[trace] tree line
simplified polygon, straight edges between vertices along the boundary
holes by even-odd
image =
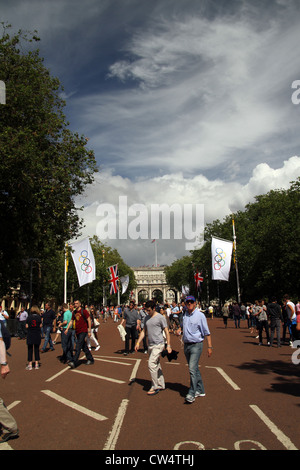
[[[212,281],[211,240],[213,236],[233,241],[232,217],[234,219],[237,245],[236,260],[238,264],[239,281],[242,301],[252,301],[259,298],[275,296],[280,300],[285,293],[289,293],[291,297],[298,300],[300,293],[299,287],[300,271],[299,263],[300,253],[300,178],[292,182],[287,190],[282,189],[272,190],[266,194],[256,196],[254,202],[246,205],[245,209],[225,217],[223,221],[216,220],[206,225],[204,235],[204,243],[203,247],[176,261],[170,266],[165,268],[166,276],[169,283],[181,291],[182,286],[189,285],[190,291],[199,296],[194,284],[194,273],[197,269],[202,272],[204,280],[201,286],[201,298],[206,302],[208,294],[210,299],[218,297],[223,301],[232,298],[237,299],[237,286],[236,271],[233,256],[229,281]]]

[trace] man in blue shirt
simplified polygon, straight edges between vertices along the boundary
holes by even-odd
[[[187,308],[183,316],[183,333],[184,351],[189,368],[190,378],[190,388],[186,397],[185,398],[186,402],[193,403],[196,397],[200,397],[205,396],[204,386],[202,380],[199,368],[199,362],[203,347],[203,342],[206,336],[208,344],[208,357],[210,357],[212,353],[212,346],[210,333],[205,315],[200,310],[196,308],[196,302],[194,296],[186,296],[186,306]]]

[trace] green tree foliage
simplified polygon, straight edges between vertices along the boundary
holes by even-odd
[[[299,222],[300,206],[300,177],[297,181],[292,182],[288,190],[273,190],[266,194],[255,197],[255,202],[248,204],[245,209],[225,218],[222,222],[218,219],[206,225],[204,237],[206,242],[202,248],[191,253],[191,258],[188,263],[184,258],[173,263],[166,271],[169,282],[178,288],[191,278],[190,288],[194,289],[192,271],[198,268],[202,272],[205,280],[203,286],[203,295],[208,291],[211,299],[220,296],[222,301],[231,298],[237,298],[237,286],[236,271],[233,258],[230,275],[229,282],[219,281],[212,281],[211,256],[211,240],[213,236],[233,241],[232,217],[234,217],[237,242],[237,260],[242,301],[253,301],[258,298],[276,295],[279,301],[286,292],[297,301],[300,289],[299,281],[300,277],[300,269],[298,261],[300,257],[300,226]],[[205,285],[208,281],[209,285]]]
[[[108,302],[113,305],[117,305],[118,295],[116,294],[110,296],[109,291],[109,280],[110,276],[107,269],[110,266],[118,264],[119,277],[129,274],[129,285],[126,292],[122,295],[120,291],[120,302],[124,303],[128,300],[131,290],[136,287],[134,272],[124,261],[117,250],[112,248],[101,242],[97,236],[94,236],[91,240],[91,244],[95,260],[96,270],[96,279],[91,283],[79,288],[77,277],[73,262],[69,254],[68,287],[68,301],[72,296],[73,299],[78,298],[84,303],[90,303],[101,304],[103,300],[103,285],[105,289],[105,295]]]
[[[93,180],[93,174],[97,170],[93,151],[88,149],[86,138],[70,131],[63,112],[65,103],[61,97],[62,87],[58,79],[51,76],[49,71],[44,65],[38,49],[32,47],[39,39],[33,34],[25,34],[21,31],[11,36],[8,31],[10,27],[3,25],[3,34],[0,40],[0,58],[1,62],[0,79],[6,84],[6,105],[0,105],[1,120],[0,125],[0,211],[3,229],[0,235],[0,254],[1,292],[6,293],[7,285],[18,279],[28,279],[28,267],[21,261],[31,258],[39,260],[34,264],[38,282],[42,296],[43,277],[53,264],[57,252],[62,251],[65,241],[73,238],[79,234],[82,224],[74,200],[75,196],[80,195]]]

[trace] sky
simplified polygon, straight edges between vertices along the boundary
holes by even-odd
[[[300,34],[300,2],[295,0],[11,0],[0,0],[0,20],[11,24],[14,30],[37,30],[41,40],[38,46],[45,65],[61,82],[66,103],[65,113],[71,129],[88,137],[88,145],[94,152],[99,168],[95,181],[76,202],[84,208],[80,213],[86,224],[81,236],[98,235],[107,245],[117,249],[129,266],[153,265],[156,261],[162,266],[189,254],[184,226],[193,224],[195,234],[201,225],[196,216],[198,208],[202,207],[204,225],[242,209],[258,195],[274,189],[287,189],[300,174],[300,104],[292,98],[296,92],[292,85],[300,76],[299,52]],[[164,223],[151,218],[151,209],[164,204],[172,214],[174,207],[181,209],[181,219],[163,214],[171,227],[171,234],[158,233],[155,243],[151,243],[155,227]],[[114,221],[118,225],[127,224],[128,233],[113,231]],[[119,202],[126,197],[126,218]],[[148,219],[148,235],[139,223]],[[175,238],[174,231],[182,223],[182,234]],[[188,206],[192,211],[190,219],[183,209]],[[201,235],[193,245],[201,246]]]

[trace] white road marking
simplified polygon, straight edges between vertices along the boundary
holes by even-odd
[[[67,367],[65,368],[56,374],[46,380],[46,382],[50,382],[55,379],[62,374],[67,371],[70,370],[70,367]]]
[[[207,368],[209,368],[216,369],[220,374],[234,390],[241,390],[239,386],[233,382],[231,378],[226,374],[222,368],[218,367],[208,366],[204,366]]]
[[[122,425],[126,412],[129,401],[128,399],[123,399],[119,407],[118,412],[111,431],[103,449],[104,450],[114,450],[116,446],[117,442],[121,429]]]
[[[130,363],[115,361],[107,359],[100,358],[96,356],[94,356],[94,360],[99,361],[106,362],[114,364],[123,365],[131,366],[132,364]]]
[[[137,359],[135,364],[131,375],[129,380],[130,382],[135,380],[137,371],[139,366],[141,362],[141,359]]]
[[[10,410],[14,407],[20,403],[22,402],[19,400],[16,401],[12,402],[11,404],[7,406],[7,409]]]
[[[255,412],[266,425],[270,430],[283,445],[287,450],[298,450],[296,447],[288,437],[270,420],[262,411],[258,406],[254,405],[249,405],[251,409]]]
[[[92,411],[76,403],[66,399],[63,397],[49,390],[41,390],[41,392],[45,394],[51,398],[56,400],[65,405],[77,411],[95,419],[99,421],[102,421],[108,419],[108,418],[102,415]]]
[[[123,381],[120,380],[107,377],[96,374],[83,371],[79,370],[74,370],[73,368],[72,372],[73,372],[89,376],[99,379],[105,380],[111,382],[121,384],[125,383],[127,382]]]

